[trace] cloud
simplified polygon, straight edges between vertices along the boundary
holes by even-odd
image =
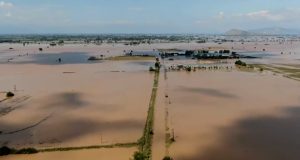
[[[12,3],[8,2],[0,1],[0,8],[12,8],[14,5]]]
[[[285,19],[285,17],[283,13],[275,13],[268,10],[262,10],[260,11],[252,12],[245,14],[246,17],[257,20],[262,20],[277,21],[281,21]]]

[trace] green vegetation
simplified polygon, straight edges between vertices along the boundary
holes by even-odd
[[[259,71],[263,71],[265,70],[273,72],[279,74],[283,75],[285,77],[300,81],[300,68],[296,68],[295,66],[285,65],[279,65],[281,66],[276,65],[258,64],[254,64],[250,66],[252,66],[259,69]]]
[[[148,113],[145,126],[144,129],[143,135],[138,141],[139,149],[140,150],[133,155],[134,160],[150,160],[152,155],[152,143],[153,137],[154,131],[153,133],[154,121],[154,114],[155,106],[157,91],[158,84],[159,78],[159,69],[155,71],[154,80],[152,92],[149,105]]]
[[[155,65],[155,68],[151,67],[153,66],[149,67],[149,71],[152,72],[159,72],[161,67],[161,66],[160,62],[158,58],[156,58],[156,61],[154,67]]]
[[[240,60],[239,60],[234,63],[239,66],[244,66],[244,67],[248,65],[244,62]]]
[[[94,61],[103,60],[103,58],[99,57],[91,56],[87,59],[90,61]]]
[[[151,72],[155,72],[157,70],[152,67],[149,67],[149,71]]]
[[[0,156],[9,155],[10,154],[14,154],[16,151],[17,150],[4,146],[0,148]]]
[[[261,73],[262,72],[265,70],[262,68],[259,69]]]
[[[128,148],[137,146],[137,143],[135,142],[131,142],[133,143],[120,143],[108,145],[99,145],[89,146],[73,147],[68,147],[54,148],[44,149],[40,149],[39,152],[48,152],[65,151],[77,150],[88,149],[93,149],[110,148]]]
[[[42,149],[28,148],[24,148],[19,150],[12,148],[11,148],[4,146],[0,148],[0,156],[8,155],[13,154],[33,154],[41,152],[49,152],[66,151],[78,150],[89,149],[93,149],[110,148],[127,148],[134,147],[138,145],[136,142],[131,142],[133,143],[120,143],[108,145],[98,145],[90,146],[72,147],[68,147],[54,148]]]
[[[186,69],[186,71],[191,72],[192,71],[192,67],[190,66],[189,65]]]
[[[260,72],[267,70],[271,70],[272,69],[267,66],[268,65],[258,64],[250,64],[249,66],[254,69],[254,68],[258,68]],[[278,73],[279,72],[275,71],[276,72]]]
[[[37,152],[39,151],[34,148],[24,148],[19,150],[12,148],[6,147],[8,146],[4,146],[0,148],[0,156],[8,155],[13,154],[32,154],[39,153]]]
[[[33,154],[38,153],[38,150],[34,148],[26,148],[18,150],[17,149],[16,154]]]
[[[15,94],[11,92],[7,92],[6,95],[7,99],[8,98],[14,97]]]
[[[166,147],[169,148],[171,144],[175,142],[175,138],[172,136],[171,135],[168,131],[166,134],[165,144],[166,142]]]
[[[295,78],[300,80],[300,73],[297,73],[293,74],[289,74],[288,77]]]
[[[58,43],[59,45],[63,45],[64,44],[64,40],[59,40]]]
[[[137,151],[136,153],[135,151],[133,158],[134,156],[134,160],[145,160],[147,158],[145,154],[143,152]]]
[[[165,160],[172,160],[174,159],[169,156],[166,156],[162,159]]]
[[[68,34],[57,34],[45,35],[29,34],[23,35],[25,34],[17,34],[13,35],[7,34],[9,35],[0,35],[0,43],[23,43],[25,47],[25,45],[32,43],[56,42],[60,45],[65,43],[93,43],[99,45],[103,43],[118,43],[127,45],[150,44],[157,41],[157,40],[164,41],[190,42],[194,40],[203,41],[207,40],[206,38],[198,37],[194,35],[185,34],[175,35],[151,34],[79,34],[81,35],[75,34],[74,35]]]
[[[110,57],[106,59],[109,60],[118,61],[127,60],[153,60],[156,58],[152,56],[116,56],[114,57]]]
[[[300,68],[296,68],[284,67],[273,66],[273,68],[279,70],[283,72],[292,73],[299,73],[300,72]]]
[[[158,60],[155,64],[155,68],[158,69],[161,67],[160,62]]]

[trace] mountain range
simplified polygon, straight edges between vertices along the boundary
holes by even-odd
[[[272,27],[274,28],[265,28],[250,30],[232,29],[226,32],[225,31],[225,35],[234,36],[245,36],[262,35],[300,35],[300,29],[292,29],[276,27]]]

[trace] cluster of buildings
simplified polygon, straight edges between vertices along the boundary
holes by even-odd
[[[159,50],[145,51],[134,51],[130,50],[132,51],[126,52],[126,56],[145,56],[160,57],[163,59],[168,58],[171,60],[176,57],[179,57],[187,59],[228,59],[247,58],[229,50],[220,50],[216,51],[210,50],[163,50],[157,51]]]
[[[170,51],[164,52],[162,52],[161,55],[162,58],[166,58],[178,56],[190,58],[195,59],[227,59],[236,58],[240,58],[240,57],[236,52],[232,52],[229,50],[221,50],[217,51],[205,50],[188,50],[184,51],[180,51],[174,52],[175,51],[169,52]]]

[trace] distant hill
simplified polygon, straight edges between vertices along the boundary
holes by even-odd
[[[291,29],[276,27],[272,27],[274,28],[267,28],[257,29],[245,31],[246,30],[233,29],[226,32],[225,35],[236,36],[241,36],[258,35],[300,35],[300,28],[299,30],[295,29]]]
[[[251,30],[249,31],[257,34],[266,35],[291,35],[300,34],[300,30],[295,29],[291,29],[276,27],[272,28],[265,28],[253,30]]]
[[[250,32],[238,29],[232,29],[228,31],[224,34],[226,35],[233,36],[248,36],[252,34]]]

